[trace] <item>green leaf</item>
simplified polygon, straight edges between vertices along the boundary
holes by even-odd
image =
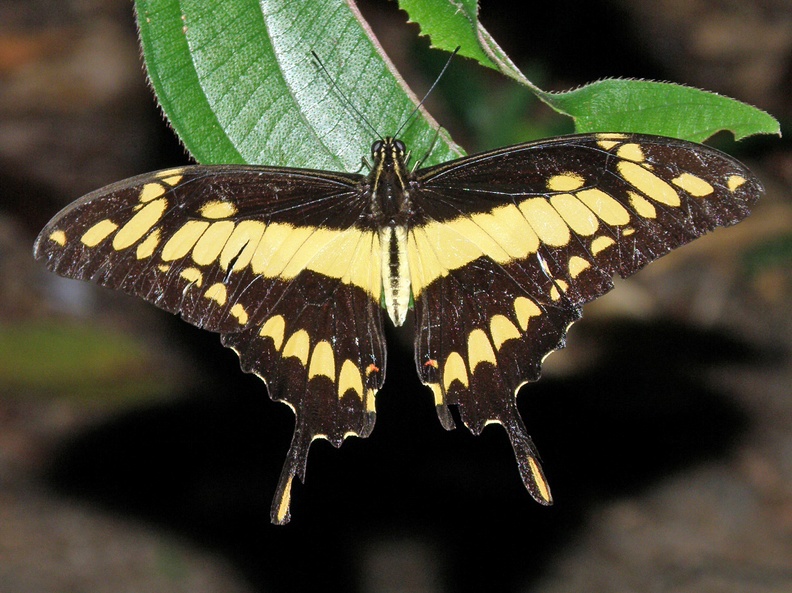
[[[399,6],[409,14],[410,21],[419,24],[422,33],[430,38],[432,47],[450,52],[459,47],[459,54],[476,60],[483,66],[497,70],[526,86],[539,91],[516,67],[478,20],[478,0],[399,0]]]
[[[476,0],[461,0],[454,2],[447,0],[399,0],[399,7],[408,13],[410,22],[418,24],[423,34],[429,37],[432,47],[450,52],[459,47],[459,55],[474,59],[485,66],[496,69],[496,64],[491,61],[478,39],[478,8]]]
[[[423,110],[411,117],[417,101],[395,70],[354,5],[346,0],[136,0],[139,29],[148,71],[163,110],[189,151],[201,163],[249,163],[357,171],[374,138],[398,133],[416,155],[423,156],[433,148],[426,164],[438,163],[463,153]],[[475,0],[400,0],[435,46],[450,51],[460,44],[462,53],[519,81],[556,110],[573,118],[578,131],[638,131],[701,141],[722,129],[732,130],[737,138],[759,133],[778,133],[779,125],[771,116],[748,105],[711,93],[677,85],[636,80],[605,80],[565,93],[547,93],[526,80],[478,21]],[[326,70],[321,69],[311,52],[318,54]]]
[[[731,98],[687,86],[649,81],[606,79],[563,93],[539,93],[540,98],[556,110],[573,118],[577,132],[635,132],[661,135],[701,142],[722,130],[731,130],[737,140],[755,134],[780,134],[780,124],[766,112]]]
[[[410,118],[417,102],[384,53],[354,5],[342,0],[311,2],[287,0],[136,0],[137,17],[147,69],[161,106],[187,149],[201,163],[249,163],[352,171],[360,169],[362,156],[368,156],[373,139],[397,133],[421,157],[433,146],[428,164],[447,160],[463,153],[444,132],[437,134],[438,126],[424,110]],[[317,53],[327,71],[321,70],[311,52]]]
[[[756,134],[780,134],[780,127],[776,120],[763,111],[730,98],[693,88],[673,84],[638,80],[603,80],[565,93],[551,93],[544,91],[531,82],[516,68],[478,20],[478,8],[476,0],[399,0],[400,5],[421,28],[422,34],[429,36],[433,47],[449,51],[460,45],[460,54],[477,60],[482,65],[496,69],[527,87],[543,101],[559,112],[574,118],[576,132],[582,133],[599,131],[622,132],[638,132],[669,136],[700,142],[725,129],[731,130],[737,139]]]

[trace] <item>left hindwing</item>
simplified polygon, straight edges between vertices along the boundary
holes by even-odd
[[[458,404],[463,422],[476,433],[491,421],[503,424],[513,443],[525,484],[538,501],[551,501],[533,446],[516,411],[515,393],[522,383],[538,379],[541,361],[549,352],[563,345],[567,327],[580,316],[581,305],[612,289],[612,275],[627,276],[671,250],[718,226],[732,225],[745,217],[763,190],[759,180],[735,159],[705,146],[667,138],[624,134],[591,134],[535,142],[476,155],[418,171],[411,193],[417,223],[409,232],[408,249],[416,317],[416,362],[422,381],[432,388],[442,422],[451,425],[445,406]]]

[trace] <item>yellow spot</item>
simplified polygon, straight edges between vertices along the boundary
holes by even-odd
[[[495,353],[489,340],[485,332],[479,328],[471,331],[468,337],[468,364],[473,374],[478,364],[485,362],[497,365]]]
[[[616,152],[617,156],[628,161],[641,162],[645,160],[642,148],[637,143],[624,143]]]
[[[147,183],[142,187],[139,197],[139,201],[143,203],[147,203],[156,198],[157,198],[165,193],[165,188],[159,183]]]
[[[347,391],[351,390],[358,395],[362,402],[364,399],[362,377],[361,373],[356,364],[351,360],[347,358],[342,365],[338,378],[338,394],[339,400]]]
[[[328,235],[333,235],[334,231],[309,227],[291,227],[282,238],[282,242],[278,244],[272,241],[272,235],[275,225],[269,225],[260,244],[260,248],[266,245],[271,252],[268,264],[262,272],[267,277],[281,276],[285,278],[291,278],[305,269],[311,258],[317,254],[317,243],[322,243],[322,247],[327,247],[327,241],[321,241]],[[287,273],[287,265],[290,269]]]
[[[689,173],[684,173],[672,180],[673,184],[679,187],[695,197],[703,197],[711,194],[714,190],[712,186],[706,181],[696,176]]]
[[[427,232],[432,232],[434,249],[440,263],[447,269],[455,269],[463,261],[471,262],[480,257],[485,255],[501,263],[509,261],[509,255],[494,239],[470,218],[460,217],[445,225],[437,226],[433,225]],[[446,247],[439,248],[442,244]]]
[[[58,230],[53,232],[49,235],[49,239],[54,242],[61,246],[65,245],[67,238],[65,232],[62,230]]]
[[[623,140],[627,138],[627,135],[623,133],[599,133],[595,136],[600,140]]]
[[[377,233],[362,231],[353,227],[342,231],[312,227],[296,227],[286,224],[273,223],[268,225],[251,257],[250,265],[254,273],[269,277],[292,278],[306,269],[359,286],[379,302],[382,281],[380,271],[380,253]]]
[[[512,339],[518,339],[520,336],[520,331],[508,318],[503,315],[494,315],[490,320],[490,332],[494,346],[498,351],[505,342]]]
[[[163,261],[170,261],[181,258],[187,255],[204,232],[208,228],[210,223],[205,221],[189,220],[173,234],[164,245],[160,256]]]
[[[312,229],[306,227],[301,230],[288,224],[281,224],[273,223],[268,225],[251,259],[250,265],[253,272],[270,277],[275,277],[284,267],[296,248],[292,246],[299,234],[301,243]]]
[[[443,229],[441,225],[433,224],[412,229],[408,241],[408,248],[411,288],[415,297],[419,296],[423,289],[437,279],[446,276],[450,270],[455,269],[473,261],[484,254],[478,252],[462,251],[452,248],[445,251],[442,247],[442,242],[447,239],[452,240],[455,248],[455,243],[460,241],[465,245],[464,238],[452,235],[449,229]]]
[[[311,354],[308,372],[308,379],[318,376],[324,376],[333,381],[335,380],[335,364],[334,353],[332,347],[328,341],[322,340],[315,345]]]
[[[378,233],[370,232],[360,232],[353,228],[345,232],[346,249],[348,254],[347,269],[340,278],[343,283],[358,286],[368,293],[375,301],[379,301],[382,284],[380,245]],[[317,271],[325,263],[320,257],[311,264],[310,269]],[[324,257],[329,259],[329,252],[325,252]]]
[[[619,143],[618,141],[608,140],[599,140],[597,143],[600,147],[607,151],[611,150],[614,146],[618,145]]]
[[[379,246],[379,239],[375,238],[376,233],[360,231],[354,227],[343,231],[336,231],[325,229],[314,229],[294,252],[293,256],[281,273],[289,279],[306,269],[355,284],[379,300],[381,286],[380,265],[380,251],[373,252],[372,246]],[[377,271],[376,281],[373,285],[372,269]]]
[[[592,241],[591,248],[591,253],[594,255],[598,255],[599,253],[615,244],[615,240],[613,238],[606,236],[601,236],[596,238]]]
[[[443,382],[444,390],[448,391],[450,385],[455,381],[459,381],[461,385],[466,389],[469,385],[467,371],[463,360],[460,354],[456,352],[452,352],[448,357],[445,363],[443,373]]]
[[[308,333],[304,330],[299,330],[290,336],[283,348],[282,355],[283,358],[295,357],[305,366],[308,360],[310,342]]]
[[[203,276],[200,270],[194,267],[189,267],[184,269],[180,273],[180,277],[195,285],[199,287],[203,284]]]
[[[218,200],[214,200],[206,203],[200,208],[200,213],[204,218],[215,219],[226,218],[234,215],[237,211],[236,206],[230,202]]]
[[[622,231],[621,230],[622,236],[629,236],[635,233],[635,229],[631,227],[625,227]]]
[[[184,175],[173,175],[166,177],[162,177],[161,180],[171,186],[174,186],[178,184],[181,180],[183,176]]]
[[[617,165],[619,172],[625,180],[631,184],[650,198],[661,203],[672,206],[679,206],[681,202],[678,193],[674,190],[672,186],[665,181],[638,164],[627,161],[620,161]]]
[[[366,390],[366,408],[367,412],[376,412],[375,397],[377,391],[376,389],[371,388]]]
[[[582,190],[576,194],[578,199],[582,202],[603,221],[607,224],[615,226],[629,223],[630,219],[629,212],[616,200],[612,196],[597,188]]]
[[[211,224],[196,243],[192,253],[192,258],[198,265],[208,265],[214,262],[219,256],[229,237],[234,230],[235,224],[233,221],[220,221]]]
[[[431,383],[425,385],[429,387],[433,394],[435,406],[444,405],[444,400],[441,388],[439,384]]]
[[[424,226],[413,228],[407,237],[407,251],[410,273],[410,280],[413,297],[418,296],[424,288],[440,277],[447,275],[450,270],[458,269],[481,257],[487,256],[499,263],[506,263],[515,257],[514,253],[526,252],[532,245],[532,241],[538,248],[538,240],[525,221],[516,220],[516,228],[529,229],[522,244],[514,234],[514,230],[510,230],[502,242],[492,234],[506,224],[500,208],[495,213],[466,216],[442,223],[431,223]],[[510,211],[519,214],[515,207]]]
[[[568,172],[562,174],[554,175],[549,178],[547,182],[547,187],[549,191],[567,192],[579,189],[584,185],[584,181],[583,177],[576,173],[572,172]]]
[[[527,329],[530,319],[541,315],[541,311],[535,302],[523,296],[515,298],[514,304],[515,312],[519,326],[524,331]]]
[[[155,228],[146,238],[144,241],[139,244],[136,250],[136,259],[144,259],[150,257],[160,242],[160,228]]]
[[[431,223],[411,229],[407,237],[407,251],[409,264],[411,288],[414,299],[427,286],[437,279],[447,275],[449,271],[461,268],[481,257],[488,257],[498,263],[507,263],[515,259],[525,258],[539,248],[539,237],[515,205],[509,204],[484,213],[479,213],[440,223]],[[381,282],[378,276],[375,282]]]
[[[599,221],[592,211],[588,208],[572,194],[560,194],[550,197],[551,204],[575,233],[585,236],[590,236],[594,234],[599,226]]]
[[[263,324],[258,334],[262,337],[270,337],[273,341],[275,350],[279,351],[283,342],[285,330],[285,320],[280,314],[275,316],[271,317]]]
[[[568,289],[568,284],[564,280],[556,279],[550,291],[550,295],[552,300],[556,301],[560,299],[561,295],[559,291],[566,292]]]
[[[105,219],[95,224],[82,235],[81,240],[82,243],[89,247],[93,247],[97,245],[101,242],[117,229],[119,226],[108,219]]]
[[[487,237],[492,239],[499,246],[494,251],[486,254],[498,261],[496,254],[500,252],[511,258],[524,258],[538,249],[539,239],[515,205],[511,204],[494,209],[487,213],[479,213],[471,216],[471,220]],[[479,247],[484,251],[488,248],[482,242],[478,242]],[[478,231],[474,235],[481,235]]]
[[[572,256],[569,261],[568,267],[570,277],[574,279],[582,272],[590,267],[591,263],[585,259],[578,256]]]
[[[523,214],[542,243],[554,247],[566,245],[570,239],[570,229],[561,217],[545,198],[533,198],[522,202],[519,207]]]
[[[631,205],[640,216],[644,218],[649,218],[653,219],[656,218],[656,210],[653,204],[637,193],[632,191],[628,191],[629,200]]]
[[[532,476],[537,487],[538,488],[540,497],[548,504],[552,502],[552,498],[550,494],[549,488],[544,478],[540,468],[537,462],[533,457],[529,457],[528,460]]]
[[[287,479],[281,499],[278,505],[277,514],[277,519],[278,523],[282,523],[287,516],[290,504],[291,488],[293,477],[291,474]]]
[[[204,294],[204,297],[208,299],[213,300],[219,305],[225,305],[227,298],[227,291],[225,285],[221,283],[215,283],[208,288]]]
[[[159,172],[157,176],[160,180],[172,186],[176,185],[181,179],[183,176],[184,168],[174,168],[172,169],[164,170]]]
[[[263,223],[258,221],[248,220],[244,220],[237,224],[224,246],[219,258],[220,265],[223,270],[227,270],[231,261],[235,259],[233,270],[237,271],[243,269],[248,266],[257,248],[267,226]]]
[[[733,175],[728,178],[727,182],[727,186],[732,193],[747,181],[744,177],[737,175]]]
[[[170,271],[170,265],[162,264],[160,264],[156,266],[158,270],[163,273],[166,273]]]
[[[151,230],[152,227],[160,220],[164,213],[168,203],[165,198],[160,198],[150,202],[133,216],[126,224],[118,230],[113,239],[113,249],[120,250],[127,248],[135,243]]]
[[[431,224],[424,227],[417,227],[410,230],[408,237],[408,251],[411,289],[415,299],[419,296],[424,288],[436,280],[448,274],[448,268],[440,263],[433,246],[431,236],[427,229],[431,229],[435,225]]]
[[[230,312],[238,321],[241,326],[247,324],[249,317],[244,307],[241,304],[237,303],[231,307]]]

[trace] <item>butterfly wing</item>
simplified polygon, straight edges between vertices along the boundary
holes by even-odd
[[[368,436],[374,424],[374,395],[384,381],[385,351],[380,302],[381,278],[378,233],[360,225],[369,202],[358,189],[359,176],[314,171],[232,166],[192,166],[139,176],[93,192],[63,210],[43,229],[36,242],[34,255],[59,275],[91,281],[138,296],[202,328],[221,333],[223,343],[238,352],[244,371],[255,373],[267,382],[272,399],[289,403],[296,415],[295,433],[273,504],[273,522],[288,522],[291,482],[295,475],[303,479],[309,446],[314,438],[326,438],[337,446],[350,434]]]
[[[612,275],[629,276],[653,260],[719,226],[731,225],[743,219],[763,191],[761,184],[742,164],[713,148],[668,138],[621,134],[591,134],[535,142],[468,157],[417,172],[412,196],[418,222],[409,234],[410,269],[416,316],[416,362],[422,381],[432,389],[441,421],[447,428],[454,427],[446,406],[456,404],[463,422],[476,434],[488,423],[501,423],[507,430],[526,487],[538,501],[549,505],[552,499],[535,450],[515,406],[518,387],[539,377],[541,361],[549,352],[563,346],[568,326],[581,316],[581,306],[612,289]]]

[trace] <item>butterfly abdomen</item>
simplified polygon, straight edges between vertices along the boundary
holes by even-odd
[[[379,234],[382,257],[383,291],[386,309],[395,326],[400,326],[404,323],[409,306],[411,290],[407,253],[407,230],[405,226],[388,225],[380,229]]]

